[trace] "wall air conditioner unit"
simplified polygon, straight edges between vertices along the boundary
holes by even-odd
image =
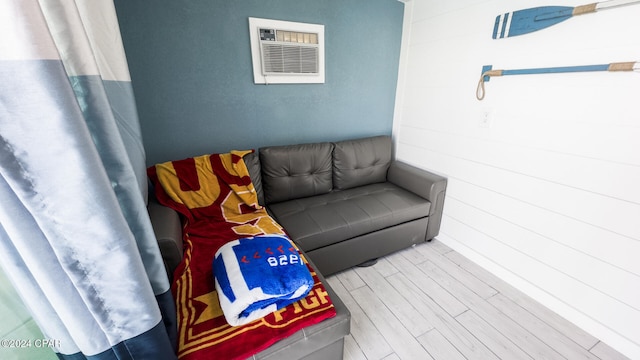
[[[304,83],[324,83],[324,26],[320,25],[256,18],[249,17],[249,24],[254,80],[255,84],[281,84]]]

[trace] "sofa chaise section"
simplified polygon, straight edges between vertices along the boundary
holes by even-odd
[[[350,333],[350,311],[326,281],[321,273],[317,273],[332,301],[336,311],[336,316],[305,328],[278,342],[266,349],[254,355],[251,359],[294,360],[298,359],[313,360],[343,359],[344,337]],[[159,244],[170,280],[183,257],[182,240],[182,228],[181,221],[177,212],[160,204],[155,199],[150,199],[148,209],[152,225]],[[315,265],[311,262],[312,267],[316,269]],[[224,354],[220,354],[221,358],[224,358]]]

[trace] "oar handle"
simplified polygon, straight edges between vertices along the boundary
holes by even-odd
[[[638,3],[640,3],[640,0],[612,0],[608,1],[602,2],[596,4],[596,8],[595,11],[601,10],[623,6]]]
[[[596,12],[598,3],[593,3],[591,4],[577,6],[573,9],[572,14],[574,16],[586,14]]]
[[[598,11],[632,4],[640,3],[640,0],[611,0],[607,1],[598,3],[594,3],[578,6],[573,9],[572,14],[574,16],[586,14],[591,13]]]
[[[483,78],[486,76],[502,76],[503,74],[503,70],[489,70],[485,72],[484,72],[482,76]]]
[[[639,71],[640,69],[639,63],[635,62],[620,62],[616,63],[613,63],[609,64],[607,71]]]

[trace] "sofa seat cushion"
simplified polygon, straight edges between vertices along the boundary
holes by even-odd
[[[309,251],[365,234],[417,219],[427,217],[431,205],[429,201],[388,182],[358,187],[305,198],[296,199],[269,205],[269,209],[280,225],[284,227],[292,239],[305,251]]]

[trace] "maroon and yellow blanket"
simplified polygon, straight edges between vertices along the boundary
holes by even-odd
[[[233,151],[226,154],[207,155],[159,164],[148,168],[148,175],[155,187],[155,194],[161,204],[172,208],[182,214],[185,220],[184,229],[184,258],[174,274],[172,292],[176,301],[178,325],[178,357],[182,360],[199,360],[219,358],[232,359],[241,359],[249,357],[301,329],[335,315],[335,309],[323,285],[310,267],[315,283],[308,297],[244,326],[233,327],[227,324],[220,307],[212,273],[212,260],[217,250],[225,243],[243,237],[270,234],[285,234],[281,226],[267,214],[266,210],[258,204],[257,196],[242,156],[252,151]]]

